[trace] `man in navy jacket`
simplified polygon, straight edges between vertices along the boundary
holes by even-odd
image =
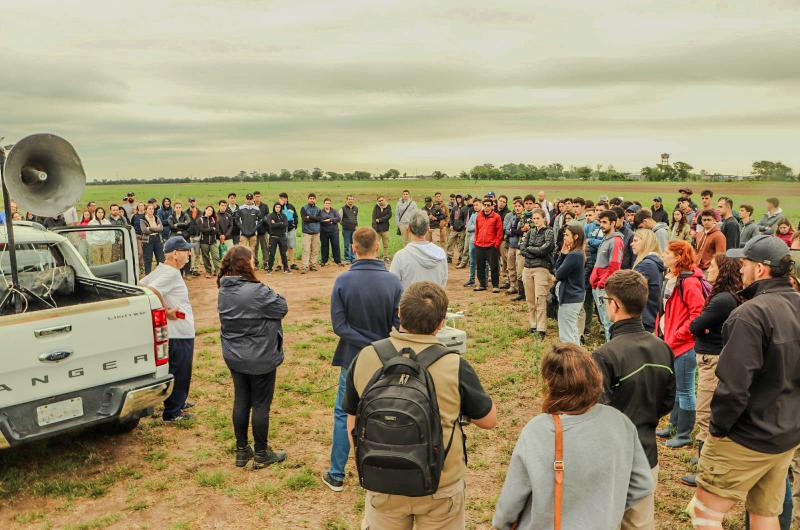
[[[348,370],[357,353],[371,343],[388,337],[391,329],[399,327],[398,307],[402,293],[402,287],[399,278],[387,270],[383,261],[378,259],[379,239],[377,232],[369,227],[361,227],[354,232],[352,247],[357,259],[346,272],[336,277],[331,296],[331,319],[334,332],[339,338],[332,364],[341,368],[334,412],[334,422],[330,469],[323,474],[323,482],[334,491],[343,491],[344,471],[350,450],[350,442],[347,430],[347,416],[342,406]]]

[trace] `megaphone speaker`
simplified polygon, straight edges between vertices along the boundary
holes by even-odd
[[[30,135],[17,142],[8,154],[4,168],[4,180],[11,199],[27,210],[38,216],[55,217],[76,204],[84,190],[86,178],[81,161],[72,145],[62,138],[51,134],[44,133]]]

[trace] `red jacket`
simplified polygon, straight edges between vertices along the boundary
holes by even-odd
[[[696,347],[694,337],[690,330],[690,324],[702,311],[706,301],[700,279],[703,275],[702,271],[695,267],[690,276],[680,276],[666,304],[663,316],[664,322],[664,340],[677,357]],[[682,281],[683,288],[679,287]]]
[[[786,234],[780,234],[776,231],[775,235],[780,239],[784,241],[787,245],[787,246],[791,247],[792,237],[794,232],[791,230]]]
[[[501,245],[503,237],[503,223],[498,213],[493,211],[487,216],[482,210],[477,213],[474,246],[484,248],[493,247],[497,248]]]

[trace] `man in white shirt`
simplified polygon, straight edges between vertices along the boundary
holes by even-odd
[[[552,203],[546,199],[546,195],[543,190],[538,192],[538,198],[540,207],[545,213],[545,218],[547,223],[550,224],[550,219],[551,211],[553,207]]]
[[[194,405],[187,402],[191,378],[195,332],[192,307],[190,303],[188,289],[181,275],[181,270],[191,258],[191,246],[182,236],[172,236],[164,245],[165,261],[140,281],[141,285],[150,288],[161,300],[166,312],[169,337],[169,371],[174,377],[174,386],[171,394],[164,402],[163,421],[172,422],[191,419],[193,416],[183,411]]]

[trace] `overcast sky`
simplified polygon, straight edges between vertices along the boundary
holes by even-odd
[[[4,3],[0,20],[0,98],[0,133],[9,143],[33,132],[54,132],[74,143],[91,178],[221,175],[256,169],[260,171],[320,167],[327,170],[459,171],[484,162],[607,164],[632,172],[657,162],[661,151],[710,171],[748,173],[754,159],[781,160],[798,170],[800,163],[800,8],[796,1],[668,1],[578,0],[501,2],[411,1],[264,2],[243,0],[152,2],[28,0]]]

